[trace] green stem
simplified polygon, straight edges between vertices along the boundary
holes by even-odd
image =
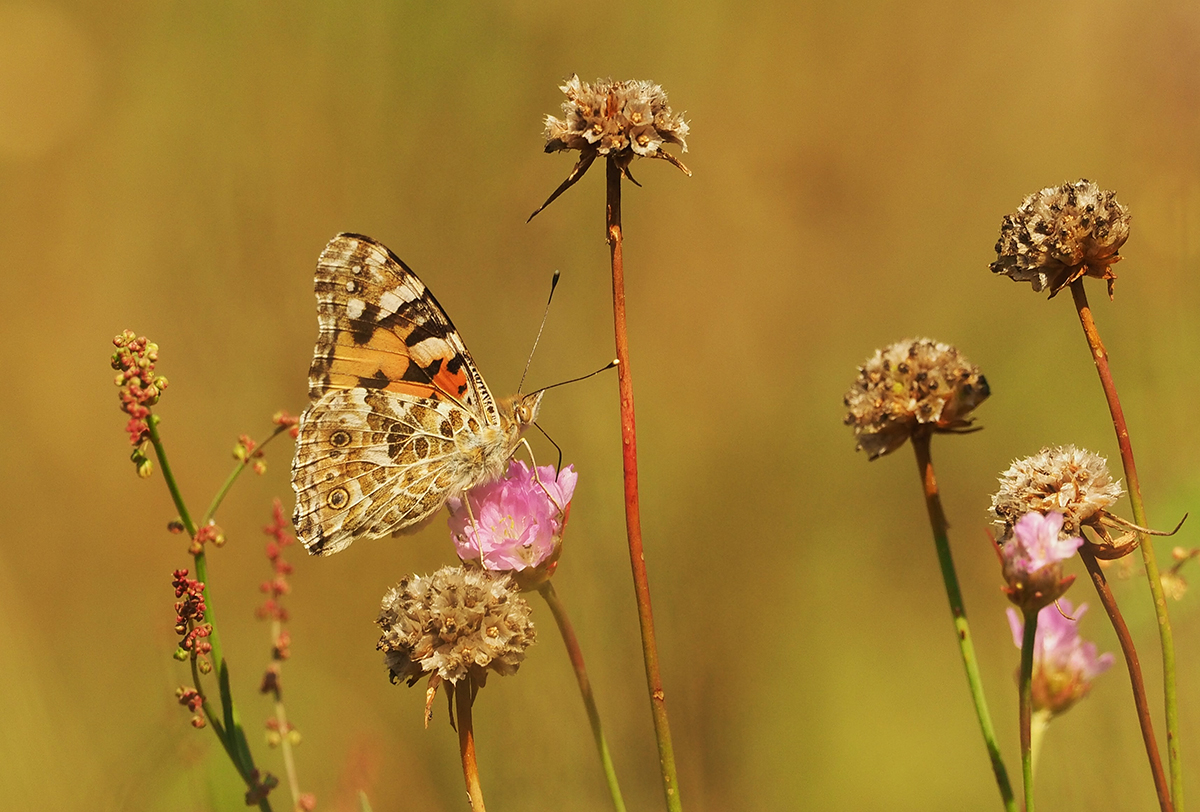
[[[198,528],[193,521],[184,501],[170,465],[158,429],[160,418],[154,414],[150,414],[146,421],[151,442],[162,470],[163,476],[179,516],[189,537],[195,537]]]
[[[292,800],[293,809],[297,807],[301,794],[289,733],[289,727],[280,687],[281,674],[277,673],[274,694],[274,701],[276,721],[280,738],[280,747]],[[277,650],[276,645],[280,638],[283,630],[281,621],[276,617],[272,622],[271,630],[273,651]],[[273,663],[281,670],[282,660],[273,655]]]
[[[614,321],[622,437],[622,453],[626,520],[631,566],[638,612],[647,681],[660,762],[660,773],[669,812],[681,812],[682,808],[659,661],[641,531],[638,480],[635,415],[626,321],[621,214],[621,169],[611,155],[606,161],[606,230],[610,251],[613,289]]]
[[[1184,812],[1182,765],[1179,750],[1179,725],[1177,705],[1175,651],[1166,601],[1151,537],[1139,532],[1141,554],[1157,620],[1163,664],[1164,700],[1167,734],[1167,751],[1171,785],[1172,802],[1175,812]],[[1146,515],[1128,429],[1108,361],[1108,356],[1093,318],[1081,278],[1070,284],[1072,295],[1112,418],[1122,462],[1133,515],[1134,523],[1142,527],[1150,527]]]
[[[1031,775],[1035,776],[1042,742],[1052,717],[1048,710],[1042,709],[1033,712],[1031,718],[1031,756],[1032,766]]]
[[[268,443],[283,432],[287,431],[289,427],[280,425],[270,435],[256,446],[254,451],[248,454],[244,460],[240,460],[235,466],[213,499],[202,519],[201,526],[205,525],[214,517],[216,512],[233,485],[244,471]]]
[[[557,594],[552,582],[547,581],[537,589],[547,603],[556,621],[573,667],[608,786],[616,812],[625,812],[626,809],[619,786],[614,766],[601,725],[601,721],[584,662],[580,646],[565,608]]]
[[[205,696],[203,707],[207,719],[240,775],[251,789],[254,785],[252,773],[255,769],[232,699],[223,710],[233,724],[222,727],[208,702],[207,696],[201,689],[198,670],[193,661],[193,674],[194,688]],[[198,529],[189,512],[169,462],[158,428],[160,417],[151,413],[146,420],[149,436],[170,494],[181,521],[190,538],[195,538]],[[205,621],[212,627],[207,639],[211,647],[211,658],[219,675],[228,675],[214,615],[207,574],[206,558],[202,549],[193,556],[196,579],[203,584],[203,598],[205,605]],[[270,812],[271,806],[265,797],[257,803],[262,812]]]
[[[988,708],[967,619],[965,607],[954,566],[947,533],[948,526],[942,506],[930,453],[931,433],[925,430],[914,432],[912,440],[942,575],[951,611],[956,634],[978,721],[989,755],[996,782],[1005,808],[1009,812],[1016,812],[1016,802],[998,744]]]
[[[1025,812],[1034,812],[1033,781],[1034,758],[1033,760],[1031,717],[1032,713],[1032,676],[1038,612],[1034,610],[1025,612],[1023,640],[1021,654],[1019,682],[1020,698],[1019,710],[1020,718],[1020,736],[1025,799]]]

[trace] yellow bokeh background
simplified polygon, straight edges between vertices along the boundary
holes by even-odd
[[[1199,505],[1200,7],[1188,2],[840,3],[625,2],[574,6],[530,0],[496,3],[165,3],[0,3],[0,321],[8,356],[0,418],[0,807],[17,810],[199,810],[243,808],[240,783],[210,731],[193,731],[172,693],[188,676],[173,653],[171,570],[189,564],[161,477],[136,478],[108,365],[111,336],[128,327],[157,341],[170,386],[157,411],[184,493],[197,510],[226,476],[238,433],[264,434],[276,409],[302,410],[316,322],[311,273],[324,242],[346,229],[386,242],[436,291],[498,395],[516,388],[554,268],[563,278],[529,377],[534,387],[586,373],[614,355],[600,169],[527,225],[524,219],[570,171],[572,156],[542,154],[541,117],[559,110],[563,77],[649,78],[662,84],[691,124],[688,179],[665,162],[638,162],[625,194],[626,259],[647,555],[685,810],[950,810],[999,808],[958,657],[910,450],[868,464],[842,423],[842,395],[874,348],[916,334],[954,343],[987,374],[994,395],[978,412],[984,432],[933,443],[982,671],[1010,773],[1017,779],[1016,664],[984,513],[998,472],[1044,444],[1077,443],[1117,460],[1111,425],[1068,296],[1047,300],[988,272],[1000,220],[1031,190],[1085,176],[1115,190],[1134,215],[1113,304],[1089,288],[1129,419],[1152,524],[1168,527]],[[406,540],[363,541],[327,560],[292,551],[291,654],[283,676],[289,716],[305,737],[296,754],[301,782],[326,810],[353,810],[361,788],[377,809],[465,809],[454,735],[439,702],[431,729],[421,729],[423,690],[388,684],[373,622],[382,593],[400,578],[453,560],[443,523]],[[612,374],[548,393],[540,420],[581,474],[556,588],[573,613],[630,809],[663,808],[623,531],[616,382]],[[516,677],[491,680],[475,706],[483,787],[494,810],[611,809],[572,675],[548,611],[534,598],[541,638]],[[256,690],[269,655],[269,629],[253,617],[268,570],[261,531],[276,495],[290,512],[289,445],[269,449],[267,474],[241,481],[218,517],[230,542],[210,556],[211,588],[242,717],[262,768],[281,774],[280,756],[261,741],[269,704]],[[1157,809],[1121,664],[1049,731],[1037,777],[1040,805],[1052,810]],[[1200,793],[1200,622],[1191,593],[1174,609],[1185,773],[1194,806]],[[1162,738],[1159,651],[1144,581],[1132,577],[1117,586],[1140,649]],[[1068,596],[1094,605],[1083,631],[1110,652],[1115,640],[1084,577]],[[1193,525],[1158,548],[1200,545]],[[555,452],[533,436],[540,462]]]

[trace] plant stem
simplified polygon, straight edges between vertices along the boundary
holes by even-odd
[[[1080,549],[1079,554],[1093,582],[1102,605],[1109,617],[1115,631],[1127,665],[1138,719],[1160,807],[1163,812],[1172,812],[1170,792],[1153,729],[1153,725],[1138,655],[1131,635],[1097,558],[1084,549]]]
[[[198,528],[188,510],[172,470],[158,430],[160,418],[152,413],[147,419],[148,432],[170,494],[185,530],[190,538],[195,538]],[[203,583],[203,597],[206,608],[205,613],[207,622],[213,627],[208,640],[212,648],[212,657],[214,665],[219,669],[223,660],[223,652],[214,616],[213,604],[209,590],[205,555],[203,549],[193,556],[196,575],[196,579]]]
[[[281,690],[277,680],[274,692],[275,700],[274,705],[276,721],[280,738],[280,747],[292,800],[293,810],[297,807],[301,795],[289,733],[290,733],[284,704],[282,700]],[[272,641],[278,641],[282,633],[282,622],[276,618],[272,622]],[[282,661],[276,658],[276,666],[281,667]],[[276,680],[280,679],[277,673]]]
[[[621,204],[621,169],[610,156],[606,161],[606,222],[613,282],[614,321],[621,420],[626,524],[647,680],[660,761],[660,770],[668,811],[682,811],[664,692],[661,679],[648,580],[641,534],[634,401],[627,334],[622,247]]]
[[[600,718],[578,641],[564,605],[559,598],[551,581],[547,581],[537,589],[547,603],[556,621],[573,667],[605,775],[606,780],[616,812],[625,812],[626,808],[620,790],[613,762],[603,732]]]
[[[964,604],[954,566],[947,533],[948,526],[941,503],[930,452],[931,434],[928,430],[919,430],[911,437],[945,588],[949,602],[956,634],[978,721],[989,755],[996,782],[1006,810],[1016,812],[1015,799],[999,747],[987,704],[971,637]]]
[[[459,738],[460,752],[469,802],[472,812],[486,812],[479,779],[474,740],[472,717],[473,690],[470,677],[457,684],[452,684],[457,707],[457,729]]]
[[[1175,652],[1168,611],[1151,538],[1139,532],[1143,562],[1156,613],[1163,663],[1164,701],[1167,732],[1167,750],[1171,784],[1172,802],[1175,812],[1184,812],[1181,760],[1179,750],[1179,726],[1177,706]],[[1104,393],[1114,425],[1135,524],[1149,528],[1127,425],[1108,363],[1108,356],[1098,332],[1081,278],[1071,283],[1072,296]]]
[[[154,414],[150,414],[147,418],[146,422],[151,442],[162,470],[163,476],[174,504],[186,531],[192,537],[196,536],[197,529],[186,506],[170,465],[158,429],[160,418]]]
[[[1034,610],[1024,612],[1024,628],[1019,677],[1020,698],[1019,703],[1020,737],[1025,799],[1025,812],[1034,812],[1032,738],[1031,734],[1032,698],[1032,676],[1038,612]]]
[[[207,696],[201,688],[198,671],[193,663],[193,687],[204,696],[203,708],[212,728],[241,776],[251,790],[255,788],[254,772],[256,768],[246,746],[238,715],[230,698],[228,707],[223,708],[224,715],[234,723],[221,727],[208,702]],[[158,429],[159,417],[151,413],[146,420],[149,436],[171,497],[185,530],[191,539],[196,536],[198,529],[189,512],[172,470]],[[207,639],[211,647],[211,657],[218,674],[228,675],[213,610],[213,604],[209,588],[205,555],[203,549],[193,556],[196,577],[203,585],[202,593],[205,606],[205,619],[212,629]],[[271,808],[267,798],[263,797],[257,804],[262,812],[270,812]]]
[[[229,491],[245,469],[250,466],[252,462],[267,444],[282,433],[290,429],[285,424],[276,427],[272,433],[255,447],[254,451],[246,455],[246,458],[237,463],[211,502],[202,520],[201,525],[207,524],[213,517]]]

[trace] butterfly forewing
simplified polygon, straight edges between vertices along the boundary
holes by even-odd
[[[344,233],[334,238],[321,253],[314,282],[318,305],[319,335],[309,376],[310,395],[314,400],[332,389],[373,388],[435,399],[448,398],[470,410],[482,410],[493,424],[499,422],[493,398],[469,361],[470,355],[451,321],[418,276],[384,246],[366,236]]]

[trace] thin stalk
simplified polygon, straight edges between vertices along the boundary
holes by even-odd
[[[1031,728],[1032,704],[1032,676],[1038,612],[1034,610],[1024,612],[1024,627],[1019,676],[1019,691],[1020,737],[1025,800],[1025,812],[1034,812],[1033,781],[1033,760]]]
[[[1177,705],[1175,653],[1169,615],[1151,537],[1139,532],[1140,544],[1145,572],[1153,600],[1158,627],[1163,663],[1164,701],[1167,732],[1167,751],[1171,785],[1172,802],[1175,812],[1184,812],[1182,766],[1179,749],[1179,725]],[[1144,527],[1150,526],[1146,517],[1132,447],[1126,422],[1109,366],[1107,354],[1096,327],[1081,278],[1071,283],[1072,296],[1104,393],[1114,425],[1135,524]]]
[[[616,812],[625,812],[626,808],[620,790],[614,766],[601,725],[601,721],[584,662],[581,649],[565,607],[559,598],[551,581],[547,581],[537,589],[547,603],[556,621],[573,667],[610,793]]]
[[[190,538],[194,538],[199,531],[188,510],[169,463],[167,455],[158,430],[160,419],[157,415],[151,414],[146,421],[151,442],[163,473],[163,477],[185,530]],[[194,560],[196,579],[204,584],[203,592],[206,620],[212,627],[208,641],[212,647],[212,657],[214,665],[219,669],[223,661],[223,652],[214,616],[213,605],[209,589],[205,554],[202,550],[193,556]]]
[[[652,713],[660,760],[660,770],[668,811],[675,812],[682,810],[664,692],[661,679],[648,580],[641,534],[634,399],[627,334],[622,244],[621,205],[621,169],[611,157],[606,160],[606,222],[613,281],[614,322],[621,420],[626,523],[632,571]]]
[[[479,779],[474,740],[472,714],[473,690],[469,677],[459,684],[451,686],[455,696],[457,712],[457,730],[459,737],[460,752],[469,802],[472,812],[486,812]]]
[[[1093,582],[1102,605],[1109,617],[1117,636],[1129,673],[1136,711],[1160,807],[1163,812],[1173,812],[1170,792],[1153,729],[1153,725],[1138,655],[1131,635],[1102,569],[1094,555],[1081,548],[1079,554]]]
[[[222,727],[217,721],[217,715],[213,713],[206,694],[201,690],[198,671],[193,662],[193,676],[194,688],[205,696],[203,707],[207,719],[240,775],[250,788],[254,789],[254,781],[251,774],[255,767],[247,751],[242,758],[244,738],[236,710],[233,706],[223,709],[234,722],[232,726]],[[149,436],[171,497],[185,530],[191,539],[195,537],[198,529],[188,510],[168,459],[165,448],[158,430],[159,417],[151,413],[146,420]],[[218,674],[227,671],[214,614],[208,580],[205,554],[202,550],[193,556],[196,578],[204,585],[202,593],[205,605],[205,620],[212,627],[207,640],[211,646],[211,657]],[[272,812],[268,798],[263,797],[257,804],[262,812]]]
[[[962,658],[978,721],[989,755],[996,782],[1005,808],[1009,812],[1016,812],[1016,801],[997,741],[995,731],[988,708],[967,619],[966,612],[950,549],[947,530],[948,526],[942,506],[930,451],[931,434],[927,431],[918,431],[911,437],[939,562]]]
[[[245,459],[238,462],[212,500],[201,522],[201,526],[205,525],[214,517],[216,512],[233,485],[244,471],[268,443],[282,433],[288,430],[289,426],[281,425],[276,427],[270,435],[256,446],[253,452],[247,454]]]
[[[1040,709],[1032,713],[1031,720],[1031,755],[1032,767],[1031,774],[1036,778],[1036,768],[1038,763],[1041,745],[1052,718],[1051,714],[1048,710]]]
[[[293,809],[297,808],[301,795],[289,733],[288,723],[278,680],[274,692],[275,699],[274,706],[276,721],[280,737],[280,747],[292,800]],[[272,641],[278,641],[282,632],[282,623],[276,618],[272,623]],[[281,661],[276,660],[277,667],[281,667]]]

